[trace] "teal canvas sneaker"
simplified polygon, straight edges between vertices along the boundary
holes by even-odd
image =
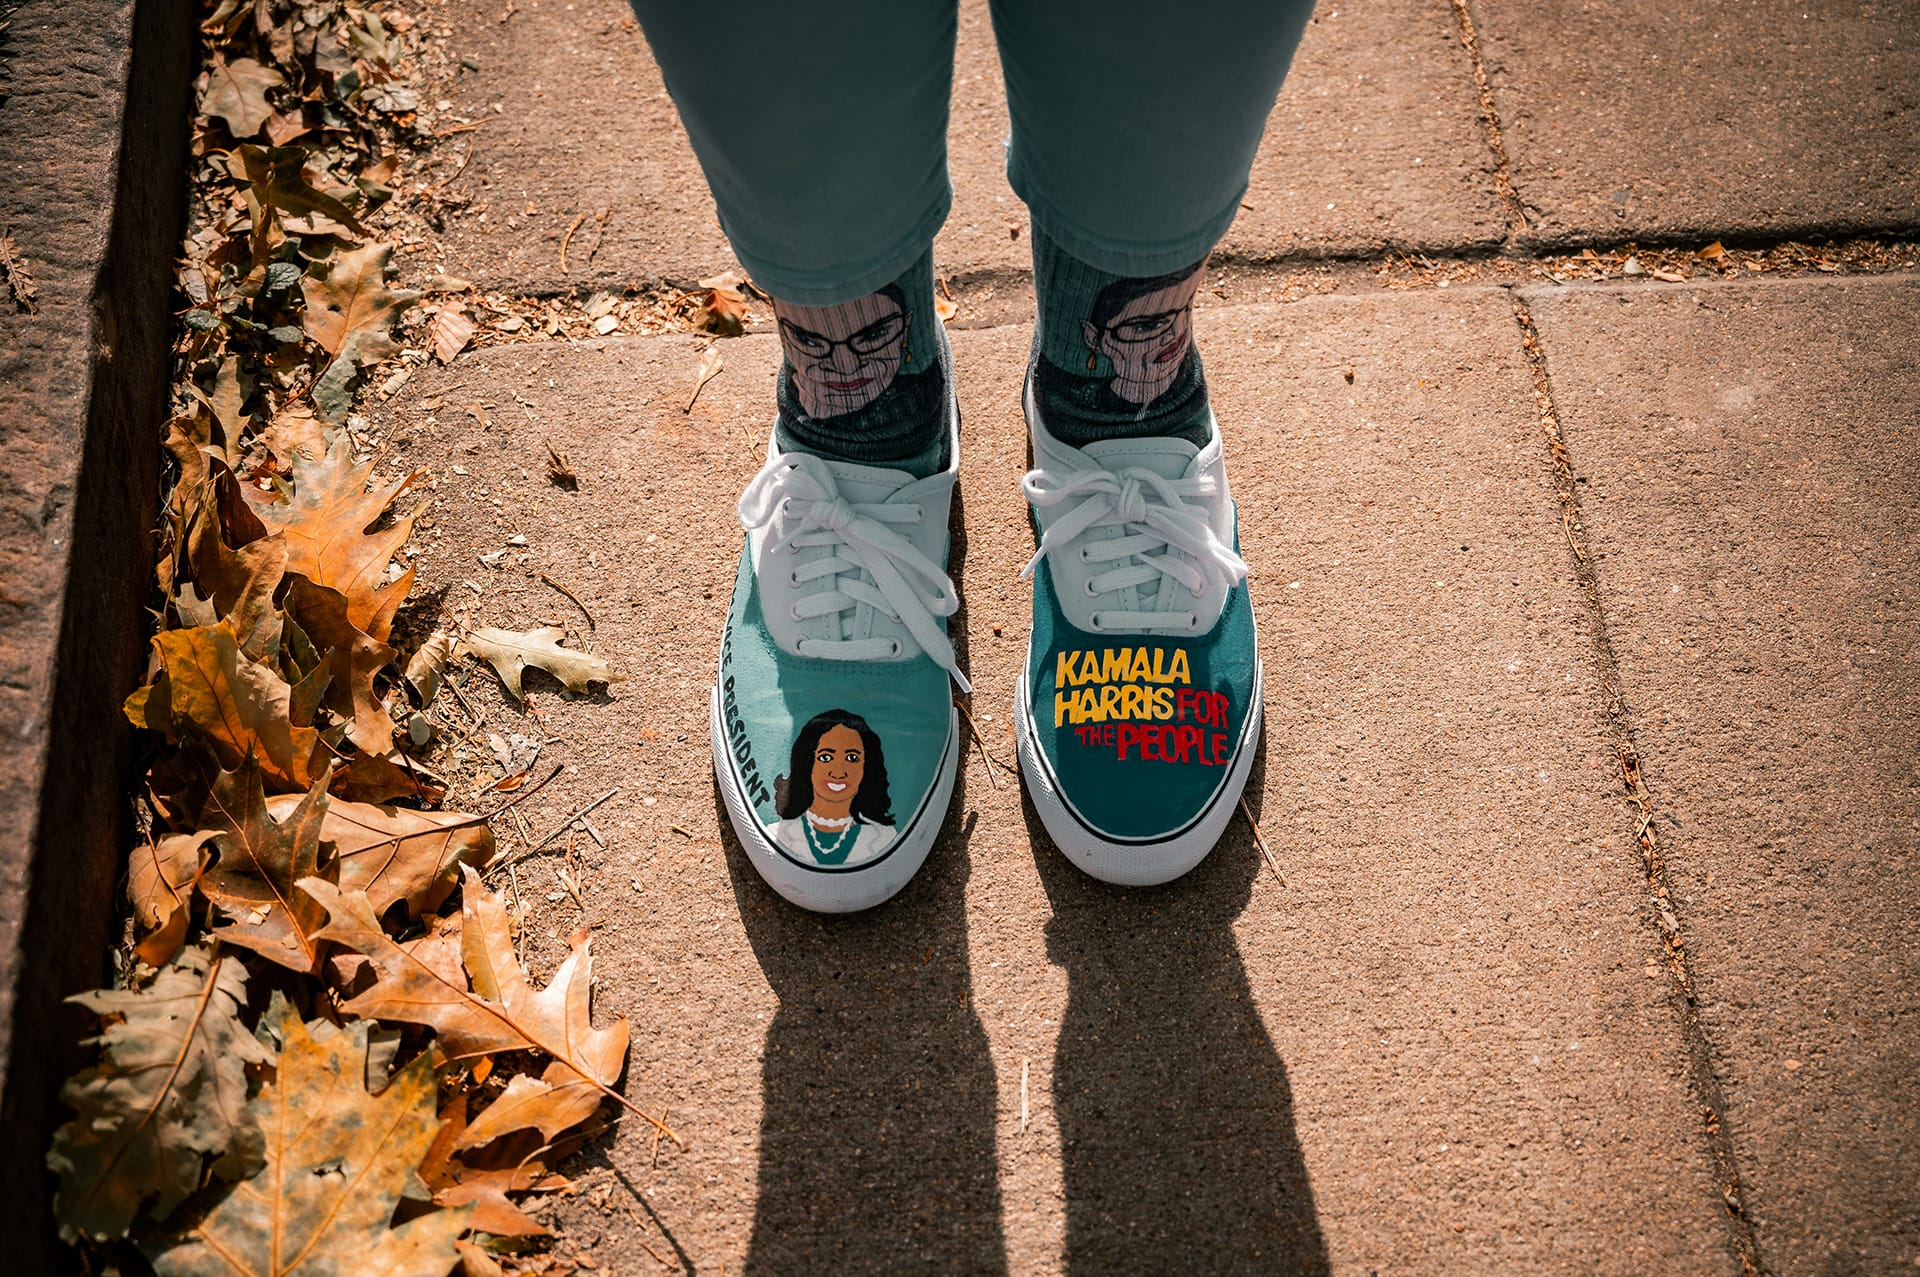
[[[783,897],[811,911],[846,912],[875,906],[897,893],[924,862],[943,822],[954,786],[960,743],[949,679],[968,691],[945,629],[958,597],[946,571],[949,507],[958,469],[957,411],[948,395],[948,467],[922,480],[902,471],[774,451],[740,498],[739,514],[747,529],[710,702],[712,752],[719,789],[735,831],[756,871]]]
[[[1200,448],[1180,438],[1119,438],[1072,448],[1049,435],[1030,387],[1025,402],[1035,467],[1022,481],[1041,539],[1027,570],[1033,578],[1033,622],[1027,660],[1016,698],[1019,758],[1030,795],[1048,833],[1073,862],[1094,877],[1127,886],[1169,882],[1197,865],[1219,840],[1244,787],[1262,723],[1262,672],[1218,428],[1209,417],[1207,442]]]

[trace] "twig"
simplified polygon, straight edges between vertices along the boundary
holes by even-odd
[[[662,1132],[666,1130],[665,1123],[669,1108],[663,1104],[663,1109],[654,1132],[650,1157],[650,1168],[657,1168],[658,1151]]]
[[[474,709],[464,696],[456,682],[449,677],[444,683],[454,694],[456,700],[476,725],[476,729],[484,724],[484,715]]]
[[[581,600],[567,587],[543,571],[538,574],[541,580],[567,597],[582,611],[588,621],[590,628],[597,630],[597,625],[591,612]]]
[[[460,133],[473,131],[483,126],[488,121],[483,120],[454,125],[438,131],[433,135],[437,138],[446,138]]]
[[[669,827],[672,832],[678,833],[690,839],[694,837],[693,832],[681,825],[675,824]]]
[[[966,705],[956,699],[953,703],[965,720],[976,743],[987,770],[990,786],[997,790],[1001,788],[999,780],[995,771],[996,764],[988,752],[984,738]]]
[[[568,830],[574,822],[604,803],[620,792],[619,788],[615,787],[566,816],[556,828],[537,842],[531,844],[513,857],[490,868],[488,872],[496,872],[504,867],[509,869],[539,853],[553,841]]]
[[[1282,887],[1287,886],[1284,877],[1259,829],[1243,793],[1239,799],[1239,807],[1248,824],[1256,846]]]
[[[1020,1127],[1022,1134],[1027,1130],[1029,1123],[1029,1074],[1030,1062],[1027,1057],[1022,1057],[1022,1063],[1020,1085]]]
[[[710,346],[702,360],[697,383],[683,411],[683,415],[690,415],[693,407],[705,385],[717,376],[724,368],[724,361],[717,348]]]
[[[562,274],[567,273],[567,253],[568,247],[574,235],[587,218],[588,214],[583,212],[576,217],[563,236],[559,248],[559,267]]]

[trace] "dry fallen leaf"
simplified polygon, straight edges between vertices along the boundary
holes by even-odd
[[[398,1072],[378,1096],[367,1092],[368,1024],[353,1022],[318,1040],[291,1010],[280,1021],[284,1044],[273,1079],[247,1107],[265,1134],[263,1168],[230,1191],[179,1239],[156,1245],[148,1252],[160,1277],[330,1277],[352,1273],[391,1277],[443,1277],[458,1260],[455,1241],[468,1226],[470,1212],[461,1208],[430,1212],[393,1227],[395,1209],[440,1126],[433,1107],[436,1089],[431,1060],[423,1056]]]
[[[549,454],[548,467],[548,477],[556,485],[569,490],[577,490],[578,484],[577,475],[571,467],[568,457],[554,448],[551,443],[542,440]]]
[[[728,337],[741,336],[748,313],[747,300],[742,293],[731,287],[708,288],[696,296],[689,317],[690,324],[698,330]]]
[[[330,852],[323,853],[323,824],[329,808],[326,773],[308,793],[297,798],[278,822],[271,816],[255,761],[249,757],[237,771],[223,772],[212,787],[202,822],[216,832],[217,862],[200,877],[199,890],[234,921],[212,933],[216,938],[251,949],[281,966],[306,975],[317,971],[321,948],[313,937],[326,920],[318,903],[296,884],[316,879],[323,871],[330,881],[338,876],[337,863]]]
[[[153,641],[163,673],[156,682],[135,692],[125,704],[130,721],[180,739],[185,728],[208,743],[222,769],[235,770],[250,753],[277,791],[307,790],[325,765],[325,749],[313,727],[296,725],[291,717],[293,688],[272,670],[243,656],[228,621],[209,626],[160,632]]]
[[[422,710],[430,706],[436,697],[453,653],[454,637],[444,630],[435,630],[420,646],[409,659],[405,672],[406,681],[415,689]]]
[[[351,404],[351,387],[363,368],[399,351],[388,330],[401,311],[418,299],[419,293],[388,288],[385,281],[391,246],[377,242],[337,255],[325,280],[306,274],[300,281],[306,304],[302,320],[306,333],[335,358],[313,387],[313,403],[329,421],[343,421]]]
[[[209,64],[207,86],[200,103],[200,113],[225,120],[236,141],[256,135],[273,111],[266,99],[267,90],[283,85],[286,79],[277,71],[250,58],[240,58],[229,63],[216,53]]]
[[[230,1179],[250,1172],[261,1159],[261,1133],[246,1103],[245,1066],[272,1058],[236,1018],[246,999],[244,966],[189,947],[144,990],[96,990],[70,999],[113,1021],[93,1042],[102,1047],[99,1062],[68,1080],[59,1097],[80,1115],[58,1130],[46,1161],[60,1180],[54,1206],[63,1237],[123,1238],[143,1201],[153,1197],[152,1213],[162,1218],[201,1184],[203,1157],[217,1155],[215,1169]]]
[[[457,655],[474,656],[489,662],[515,699],[523,698],[522,677],[527,666],[535,666],[557,676],[570,690],[585,691],[591,682],[618,681],[605,660],[587,653],[560,647],[565,631],[555,627],[546,627],[522,633],[485,627],[472,631],[455,649]]]
[[[129,895],[138,929],[143,933],[138,955],[151,966],[160,967],[173,957],[184,940],[193,887],[204,868],[207,856],[202,850],[218,831],[204,829],[195,833],[166,835],[134,848],[129,857]]]
[[[471,340],[476,327],[461,307],[448,304],[440,309],[429,324],[428,339],[434,354],[442,364],[450,364]]]
[[[348,622],[374,639],[384,641],[390,632],[391,620],[412,581],[411,569],[388,585],[387,568],[411,534],[414,514],[399,517],[376,532],[367,531],[385,516],[394,502],[423,478],[417,471],[386,487],[367,487],[376,463],[354,464],[351,439],[339,430],[317,456],[296,448],[287,459],[292,487],[265,494],[248,484],[244,489],[254,513],[267,528],[285,534],[288,550],[285,571],[346,596]]]
[[[377,914],[384,915],[393,904],[404,902],[408,918],[416,920],[438,908],[458,885],[460,865],[484,866],[494,855],[495,839],[482,819],[462,812],[425,811],[331,799],[318,835],[334,846],[341,890],[366,892]],[[302,799],[290,794],[268,800],[268,811],[277,819],[285,819]]]
[[[590,1080],[601,1094],[609,1096],[624,1064],[629,1025],[623,1018],[605,1029],[592,1029],[590,1011],[592,975],[589,943],[582,939],[543,990],[535,992],[515,956],[507,909],[471,869],[463,866],[462,958],[472,986],[466,989],[448,982],[386,934],[366,897],[314,878],[301,885],[325,907],[331,919],[319,936],[365,955],[379,974],[374,986],[344,1005],[346,1014],[427,1025],[436,1031],[441,1055],[449,1060],[524,1049],[540,1050]]]
[[[468,1095],[457,1092],[446,1099],[440,1111],[441,1131],[421,1163],[419,1174],[438,1205],[469,1205],[472,1209],[471,1225],[476,1231],[501,1236],[544,1236],[550,1231],[523,1213],[508,1197],[508,1192],[555,1191],[569,1187],[569,1180],[549,1171],[538,1153],[505,1166],[471,1166],[454,1152],[467,1130]]]

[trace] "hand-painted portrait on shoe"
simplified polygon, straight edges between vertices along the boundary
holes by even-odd
[[[815,715],[802,727],[794,743],[789,770],[775,781],[775,808],[780,819],[773,829],[774,841],[788,853],[809,862],[829,866],[853,866],[877,858],[896,838],[882,741],[863,718],[840,708]]]

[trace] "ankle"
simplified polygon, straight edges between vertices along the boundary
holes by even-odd
[[[1210,421],[1202,364],[1192,342],[1191,304],[1204,262],[1155,277],[1115,276],[1071,256],[1036,228],[1033,233],[1037,315],[1029,375],[1050,433],[1076,447],[1109,437],[1180,436],[1199,446],[1205,443]]]

